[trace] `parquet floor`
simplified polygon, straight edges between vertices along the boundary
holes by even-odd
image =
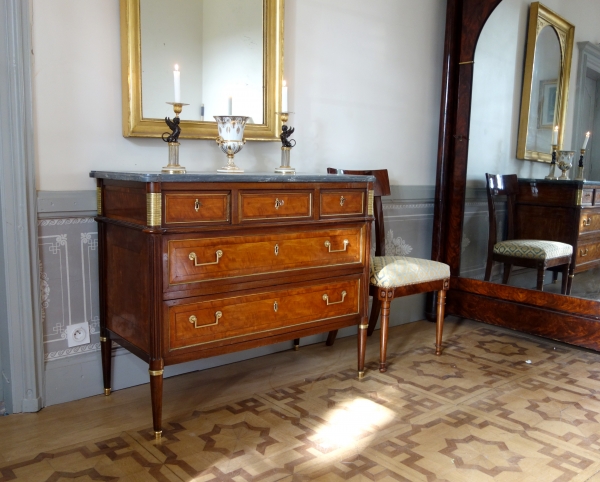
[[[169,379],[165,383],[164,433],[161,443],[153,441],[147,385],[44,409],[39,414],[13,415],[0,419],[0,480],[59,481],[294,481],[517,481],[522,482],[579,481],[600,482],[600,354],[470,321],[451,319],[446,321],[443,356],[433,356],[434,325],[423,321],[391,329],[389,369],[384,375],[377,372],[378,340],[369,340],[367,377],[358,381],[355,371],[356,339],[339,339],[333,348],[318,345]]]

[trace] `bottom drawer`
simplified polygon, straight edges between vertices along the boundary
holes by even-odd
[[[312,286],[267,292],[258,294],[230,297],[168,307],[169,326],[169,350],[173,350],[273,331],[283,331],[287,328],[320,321],[359,313],[360,287],[360,279],[342,281],[335,281]]]
[[[594,241],[595,242],[580,243],[577,249],[576,256],[576,266],[580,266],[589,263],[594,262],[600,259],[600,242]]]

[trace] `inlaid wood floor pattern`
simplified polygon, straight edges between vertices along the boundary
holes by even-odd
[[[148,387],[139,387],[45,409],[38,414],[18,415],[0,418],[0,480],[57,481],[286,481],[436,481],[459,482],[513,481],[524,482],[576,481],[600,482],[600,354],[466,320],[448,319],[446,325],[443,356],[435,357],[433,345],[435,325],[423,321],[391,329],[387,373],[377,372],[377,331],[367,347],[368,371],[363,381],[356,378],[354,337],[338,340],[333,348],[317,345],[166,380],[163,441],[156,443],[150,424]],[[67,412],[76,421],[86,406],[97,422],[76,428],[63,419],[59,435],[52,437],[56,414]]]

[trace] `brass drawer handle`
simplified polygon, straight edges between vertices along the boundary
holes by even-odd
[[[585,252],[583,249],[580,249],[580,256],[583,257],[587,256],[588,254],[588,248],[585,248]]]
[[[582,224],[585,228],[586,227],[591,225],[591,219],[589,216],[587,219],[583,219]]]
[[[216,254],[216,262],[198,263],[197,256],[195,252],[191,252],[188,257],[189,257],[189,259],[194,261],[194,266],[197,267],[209,265],[218,264],[221,257],[222,257],[223,253],[221,250],[217,250],[215,254]]]
[[[198,199],[196,199],[194,204],[194,208],[196,212],[198,212],[200,207],[202,206],[202,202],[201,204]]]
[[[274,306],[273,307],[275,312],[279,311],[278,310],[278,304],[276,300],[274,303]]]
[[[341,301],[335,302],[330,302],[327,294],[323,294],[322,299],[327,302],[327,306],[343,303],[346,295],[347,293],[346,291],[342,291],[342,297]]]
[[[325,241],[324,245],[328,248],[328,252],[330,253],[339,252],[343,252],[347,250],[347,246],[349,245],[349,242],[346,238],[343,242],[344,247],[340,250],[332,250],[330,241]]]
[[[343,208],[344,203],[346,200],[342,195],[340,198],[340,206],[342,206]]]
[[[215,311],[215,323],[205,324],[198,326],[197,321],[198,323],[197,316],[193,315],[189,317],[189,322],[193,324],[196,329],[205,327],[218,325],[219,320],[222,316],[222,312],[221,311],[217,311],[216,313]]]
[[[284,200],[280,200],[277,198],[276,197],[275,204],[275,209],[279,209],[279,207],[284,205]]]

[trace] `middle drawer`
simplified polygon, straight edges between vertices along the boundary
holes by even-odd
[[[356,226],[351,228],[266,235],[219,237],[213,238],[169,240],[167,250],[168,270],[168,284],[174,285],[293,270],[360,263],[364,263],[364,227]]]

